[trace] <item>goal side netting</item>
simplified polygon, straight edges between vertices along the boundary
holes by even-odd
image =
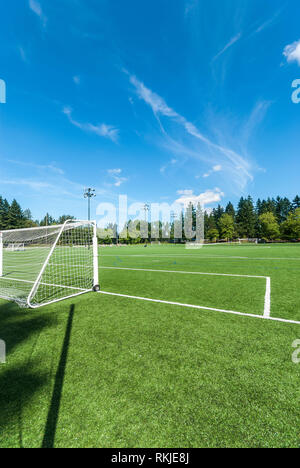
[[[35,308],[94,290],[98,290],[98,251],[96,221],[67,221],[62,225],[5,231],[0,232],[0,298],[15,301],[22,307],[28,307]]]

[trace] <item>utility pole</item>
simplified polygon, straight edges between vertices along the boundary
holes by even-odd
[[[88,221],[90,221],[90,210],[91,198],[96,197],[95,189],[89,188],[88,188],[84,190],[84,198],[87,198],[88,200]]]

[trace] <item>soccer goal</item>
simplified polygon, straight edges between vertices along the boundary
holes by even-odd
[[[0,297],[7,300],[15,301],[22,307],[36,308],[56,302],[91,291],[99,291],[97,226],[95,221],[68,221],[61,225],[5,231],[0,232]]]
[[[12,243],[8,245],[7,250],[10,251],[23,251],[25,250],[25,246],[24,243]]]
[[[239,239],[239,244],[258,244],[258,239],[256,238],[248,238],[244,239]]]

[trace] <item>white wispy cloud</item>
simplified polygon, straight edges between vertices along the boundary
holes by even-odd
[[[243,34],[239,33],[238,34],[231,38],[229,42],[213,57],[212,62],[216,60],[225,52],[237,42],[241,39],[242,35]]]
[[[211,174],[222,171],[222,165],[218,164],[218,165],[213,166],[211,170],[204,174],[203,173],[203,178],[208,178]],[[196,176],[196,178],[199,178],[199,176]]]
[[[258,26],[250,35],[250,36],[261,33],[263,31],[274,23],[281,13],[282,9],[278,9],[273,15]]]
[[[42,165],[33,163],[16,160],[6,159],[5,161],[11,164],[19,165],[20,166],[33,168],[38,170],[42,170],[51,171],[57,174],[63,175],[64,173],[64,171],[53,164]]]
[[[193,190],[178,190],[177,193],[178,195],[189,196],[193,195]]]
[[[55,189],[55,186],[49,183],[42,181],[28,179],[24,179],[20,178],[21,179],[4,179],[0,180],[0,184],[6,185],[25,186],[35,191],[39,191],[42,189]]]
[[[162,97],[149,89],[139,80],[134,76],[125,71],[129,78],[130,82],[134,87],[138,97],[150,106],[155,116],[159,122],[162,132],[169,139],[166,145],[174,154],[181,153],[199,160],[207,162],[211,159],[215,159],[215,165],[219,165],[224,159],[227,161],[226,166],[227,175],[230,173],[239,189],[243,190],[249,181],[253,181],[252,166],[247,158],[226,146],[213,141],[199,131],[196,126],[169,106],[167,104]],[[210,151],[209,157],[206,151],[199,151],[192,149],[173,139],[168,135],[161,123],[160,117],[165,117],[174,122],[182,127],[187,135],[193,137],[199,142],[204,144]]]
[[[59,174],[48,174],[47,179],[44,175],[43,179],[37,175],[33,175],[32,177],[22,177],[18,178],[8,177],[0,179],[0,184],[3,185],[14,186],[16,191],[19,187],[21,193],[25,193],[25,189],[21,188],[26,186],[26,195],[35,196],[37,193],[39,197],[44,197],[45,203],[45,210],[47,210],[47,204],[59,199],[62,197],[66,197],[67,199],[77,201],[81,205],[85,186],[84,182],[80,183],[71,180]],[[116,199],[117,195],[106,188],[99,186],[94,186],[96,190],[97,195],[101,196],[101,198]]]
[[[36,0],[29,0],[29,8],[38,16],[41,21],[43,27],[45,28],[47,23],[47,18],[43,12],[40,2]]]
[[[69,107],[64,107],[63,112],[68,118],[71,124],[84,131],[90,132],[95,134],[99,136],[107,138],[111,140],[115,143],[117,143],[119,136],[119,129],[113,126],[104,123],[96,125],[89,123],[81,123],[72,118],[72,109]]]
[[[21,58],[24,63],[28,63],[28,57],[26,52],[23,46],[19,46],[18,49],[19,53]]]
[[[243,134],[243,138],[245,142],[247,142],[257,126],[262,122],[269,108],[272,104],[272,101],[261,100],[256,103],[244,127]]]
[[[122,169],[118,168],[116,169],[110,169],[107,171],[110,177],[111,175],[112,179],[113,177],[114,183],[113,185],[116,187],[119,187],[124,183],[128,181],[128,178],[121,176],[122,172],[123,172]]]
[[[178,162],[176,159],[171,159],[169,162],[160,168],[160,171],[163,175],[168,168],[168,167],[173,166]]]
[[[224,196],[224,193],[220,189],[216,187],[216,188],[211,190],[207,190],[204,192],[197,195],[191,190],[186,190],[178,191],[178,194],[181,194],[181,197],[176,200],[175,203],[180,204],[187,206],[191,203],[195,206],[199,203],[204,207],[210,204],[220,202]]]
[[[285,56],[288,63],[295,62],[297,62],[300,67],[300,40],[297,41],[293,42],[293,43],[286,46],[284,50],[283,55]]]

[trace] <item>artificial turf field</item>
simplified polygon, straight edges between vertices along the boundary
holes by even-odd
[[[102,289],[106,292],[199,306],[208,309],[200,309],[103,294],[90,293],[36,310],[25,310],[12,303],[0,301],[0,338],[7,343],[7,363],[0,366],[0,447],[236,447],[300,447],[300,366],[292,362],[293,342],[300,338],[300,325],[210,310],[219,309],[264,317],[266,277],[271,277],[271,317],[300,322],[300,245],[252,245],[208,246],[198,250],[187,250],[182,246],[165,246],[100,248],[100,276]],[[199,272],[225,274],[237,276],[198,275]],[[246,278],[245,275],[264,278]]]

